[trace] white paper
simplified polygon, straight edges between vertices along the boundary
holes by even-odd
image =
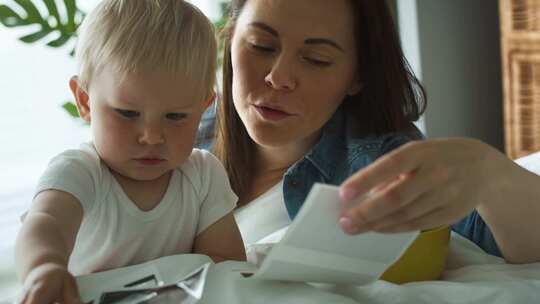
[[[274,246],[255,274],[254,278],[290,281],[355,284],[364,284],[372,282],[378,279],[386,269],[398,259],[418,236],[418,231],[406,233],[392,234],[383,234],[370,232],[354,236],[345,234],[338,225],[338,220],[342,207],[337,186],[321,184],[315,184],[309,194],[297,216],[281,241]]]
[[[540,175],[540,152],[537,152],[518,159],[514,161],[522,167],[538,175]]]
[[[309,284],[298,282],[284,282],[267,280],[247,279],[235,272],[231,272],[231,267],[226,267],[228,262],[220,263],[214,266],[210,270],[203,298],[198,304],[220,304],[224,303],[247,304],[273,304],[277,303],[312,304],[326,304],[330,303],[349,304],[359,303],[364,304],[400,304],[404,303],[425,304],[441,303],[448,304],[497,304],[520,303],[537,303],[540,296],[540,263],[523,265],[507,264],[501,259],[487,254],[474,244],[457,234],[452,233],[449,251],[448,268],[441,280],[416,282],[399,285],[380,280],[369,284],[358,286],[343,285],[333,286],[326,284]],[[244,263],[234,262],[239,264],[238,268],[242,267]]]
[[[133,287],[123,288],[103,293],[99,298],[98,304],[152,304],[156,303],[163,304],[193,304],[198,303],[202,296],[205,282],[210,263],[206,263],[194,271],[178,281],[168,284],[163,284],[159,283],[157,287]]]
[[[114,291],[125,290],[127,285],[139,280],[150,276],[154,276],[156,280],[150,280],[146,283],[137,285],[137,287],[144,288],[149,288],[172,284],[179,282],[202,265],[213,262],[208,256],[196,254],[185,254],[164,257],[141,264],[76,277],[77,283],[80,293],[81,298],[85,303],[98,298],[105,292]]]

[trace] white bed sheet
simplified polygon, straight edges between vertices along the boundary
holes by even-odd
[[[503,260],[486,254],[474,244],[458,235],[452,234],[448,267],[443,276],[443,280],[396,285],[382,281],[378,281],[370,285],[359,287],[312,286],[305,284],[266,284],[261,293],[260,284],[246,284],[234,279],[227,283],[231,288],[229,292],[220,297],[218,303],[340,303],[363,303],[368,304],[383,303],[387,304],[400,303],[478,303],[483,304],[530,303],[539,303],[540,293],[540,263],[520,265],[505,264]],[[0,304],[8,303],[7,299],[12,298],[19,287],[15,275],[13,264],[13,251],[11,246],[1,246],[0,251]],[[515,161],[520,165],[535,173],[540,175],[540,152]],[[260,260],[272,246],[271,244],[257,244],[250,249],[251,259]],[[265,241],[271,243],[277,240],[284,231],[277,231],[276,235],[268,237]],[[250,292],[249,286],[257,285],[257,293]]]
[[[7,299],[13,299],[17,291],[21,287],[17,280],[14,267],[14,260],[13,251],[10,247],[5,249],[0,249],[0,304],[8,303]]]
[[[486,254],[474,244],[458,235],[453,233],[450,250],[448,269],[443,276],[443,280],[437,281],[420,282],[397,285],[382,281],[361,287],[345,286],[312,285],[296,283],[261,283],[233,276],[229,279],[219,282],[226,285],[218,289],[231,291],[220,293],[216,300],[211,299],[203,303],[293,303],[297,304],[336,303],[390,304],[405,303],[425,304],[440,303],[462,303],[495,304],[520,303],[537,303],[540,296],[540,263],[521,265],[513,265],[505,264],[503,260]],[[5,289],[1,289],[0,304],[8,303],[5,299],[14,297],[4,294]],[[259,244],[252,247],[266,248],[262,251],[271,249],[271,244]],[[0,282],[7,283],[2,276]]]
[[[386,304],[409,303],[421,304],[444,303],[463,303],[496,304],[519,303],[537,303],[540,296],[540,263],[521,265],[514,265],[506,264],[502,259],[486,254],[473,243],[457,234],[452,233],[448,266],[441,280],[437,281],[418,282],[398,285],[382,281],[363,286],[345,286],[313,285],[293,283],[276,284],[272,283],[259,283],[251,281],[232,275],[221,283],[228,286],[218,289],[234,290],[234,293],[224,293],[224,297],[218,297],[224,303],[292,303],[298,304],[307,303],[339,303]],[[250,258],[260,263],[260,259],[271,249],[272,244],[253,244],[249,249]],[[206,303],[218,303],[218,299],[210,299]]]
[[[445,272],[441,281],[420,282],[405,284],[400,286],[380,281],[368,286],[357,288],[337,288],[337,292],[349,296],[362,303],[476,303],[494,304],[513,303],[537,303],[540,295],[540,263],[523,265],[515,265],[505,264],[503,260],[486,254],[479,248],[468,240],[456,234],[452,234],[448,268]]]

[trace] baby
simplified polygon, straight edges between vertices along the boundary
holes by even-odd
[[[200,11],[187,2],[178,0],[103,0],[86,18],[82,24],[76,53],[80,72],[69,81],[81,118],[90,124],[93,140],[76,150],[68,150],[54,158],[41,178],[31,207],[24,220],[16,245],[16,267],[23,284],[22,303],[78,302],[78,295],[74,276],[140,263],[167,255],[193,252],[208,255],[216,261],[227,259],[245,260],[243,243],[231,212],[236,205],[237,197],[231,189],[223,166],[211,153],[192,148],[202,114],[215,98],[216,43],[212,25]]]

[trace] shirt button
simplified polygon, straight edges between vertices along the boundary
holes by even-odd
[[[300,182],[297,180],[293,180],[289,181],[289,186],[292,188],[298,188],[300,186]]]

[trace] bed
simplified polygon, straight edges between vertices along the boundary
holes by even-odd
[[[397,285],[382,281],[359,287],[333,286],[302,284],[268,284],[255,286],[237,277],[232,277],[224,283],[230,291],[215,299],[216,303],[357,303],[447,303],[487,303],[491,304],[514,303],[537,303],[540,296],[540,263],[521,265],[509,265],[499,258],[486,254],[474,244],[456,234],[452,234],[447,268],[441,281],[420,282]],[[13,264],[13,247],[4,245],[0,250],[0,304],[9,303],[9,299],[13,299],[19,287],[15,275]],[[540,152],[516,160],[517,164],[540,176]],[[16,218],[10,218],[11,225],[2,231],[13,234],[18,227]],[[268,250],[269,246],[250,247],[251,252]],[[10,211],[11,217],[20,212],[18,208]],[[214,303],[214,299],[208,299],[207,303]],[[15,202],[18,197],[13,197],[11,201]],[[28,199],[21,193],[21,199]]]

